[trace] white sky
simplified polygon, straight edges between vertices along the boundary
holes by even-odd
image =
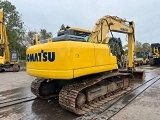
[[[27,29],[39,31],[41,29],[45,29],[49,32],[52,32],[53,35],[57,32],[62,24],[78,27],[80,27],[91,30],[93,29],[94,25],[98,19],[106,15],[116,16],[127,19],[127,20],[136,22],[135,23],[135,39],[143,43],[147,42],[149,43],[158,42],[160,43],[159,35],[160,33],[160,0],[124,0],[9,0],[12,4],[16,6],[18,12],[22,14],[22,19],[27,27]],[[124,35],[120,35],[121,39],[122,39],[123,45],[126,44],[126,35],[122,34]],[[115,37],[120,37],[116,33]]]

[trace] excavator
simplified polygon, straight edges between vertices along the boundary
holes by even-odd
[[[151,66],[160,66],[160,43],[153,43],[151,44],[152,54],[152,59],[151,57],[149,62]]]
[[[3,16],[3,11],[4,10],[0,9],[0,72],[2,72],[6,70],[7,69],[8,69],[12,68],[14,72],[18,72],[20,69],[20,65],[18,64],[19,60],[18,52],[16,51],[10,51],[9,47],[9,43],[6,31],[6,29]]]
[[[133,21],[130,22],[124,19],[120,18],[116,16],[110,16],[108,15],[98,19],[92,31],[87,40],[82,40],[72,36],[68,35],[61,36],[61,38],[56,41],[49,38],[47,43],[43,44],[38,44],[38,34],[35,39],[36,44],[28,48],[26,52],[26,69],[28,74],[37,78],[31,83],[31,90],[33,94],[42,99],[48,99],[53,97],[58,94],[59,103],[62,108],[66,110],[70,111],[76,114],[81,115],[93,110],[109,101],[110,100],[125,93],[129,91],[133,88],[135,80],[142,80],[144,77],[144,71],[137,71],[134,66],[134,61],[133,54],[134,56],[135,32],[135,26]],[[111,50],[108,44],[110,38],[106,35],[110,32],[116,32],[123,33],[128,35],[128,65],[127,69],[118,69],[117,57],[111,53]]]
[[[134,60],[134,64],[137,66],[143,65],[147,65],[149,62],[148,56],[149,58],[149,52],[143,51],[139,52],[135,52],[135,55],[134,58],[135,56]]]

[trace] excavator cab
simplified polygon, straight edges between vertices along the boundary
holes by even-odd
[[[18,62],[19,58],[19,55],[17,51],[10,51],[11,58],[10,59],[11,62]]]

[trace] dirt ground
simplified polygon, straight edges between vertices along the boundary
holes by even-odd
[[[0,73],[0,82],[1,80],[0,85],[0,91],[4,91],[13,89],[23,87],[29,87],[31,83],[34,79],[34,77],[30,76],[25,72],[27,71],[20,71],[18,72],[4,72]]]

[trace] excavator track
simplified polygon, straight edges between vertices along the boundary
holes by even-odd
[[[14,64],[13,67],[13,72],[19,72],[20,68],[21,67],[17,64]]]
[[[77,114],[80,115],[84,114],[101,106],[111,100],[131,90],[133,86],[134,82],[134,79],[131,73],[121,73],[117,72],[115,73],[111,73],[107,75],[99,75],[88,80],[86,80],[82,83],[78,83],[67,85],[64,86],[61,90],[59,94],[59,103],[61,106],[63,108],[67,110]],[[121,80],[115,81],[116,85],[117,85],[116,89],[109,91],[109,90],[112,86],[111,85],[113,84],[108,84],[107,89],[109,92],[106,92],[108,93],[102,95],[90,100],[91,101],[86,101],[86,95],[84,95],[88,88],[89,88],[104,80],[110,79],[114,77],[121,78]],[[92,92],[96,91],[94,90],[90,91]],[[98,92],[101,93],[101,91]],[[90,99],[89,97],[88,99]]]
[[[44,97],[40,95],[39,89],[42,83],[43,81],[44,83],[44,79],[38,79],[38,78],[34,80],[31,85],[31,89],[32,93],[38,97],[43,98],[41,99],[46,99]]]
[[[44,83],[47,83],[45,79],[40,78],[36,78],[32,83],[31,86],[31,90],[33,94],[40,98],[44,99],[48,99],[53,97],[55,95],[53,94],[52,93],[54,93],[54,89],[53,92],[51,91],[51,94],[46,94],[43,92],[45,90],[41,89],[43,84],[44,87]],[[49,89],[52,87],[47,88]],[[48,87],[47,85],[46,88]]]

